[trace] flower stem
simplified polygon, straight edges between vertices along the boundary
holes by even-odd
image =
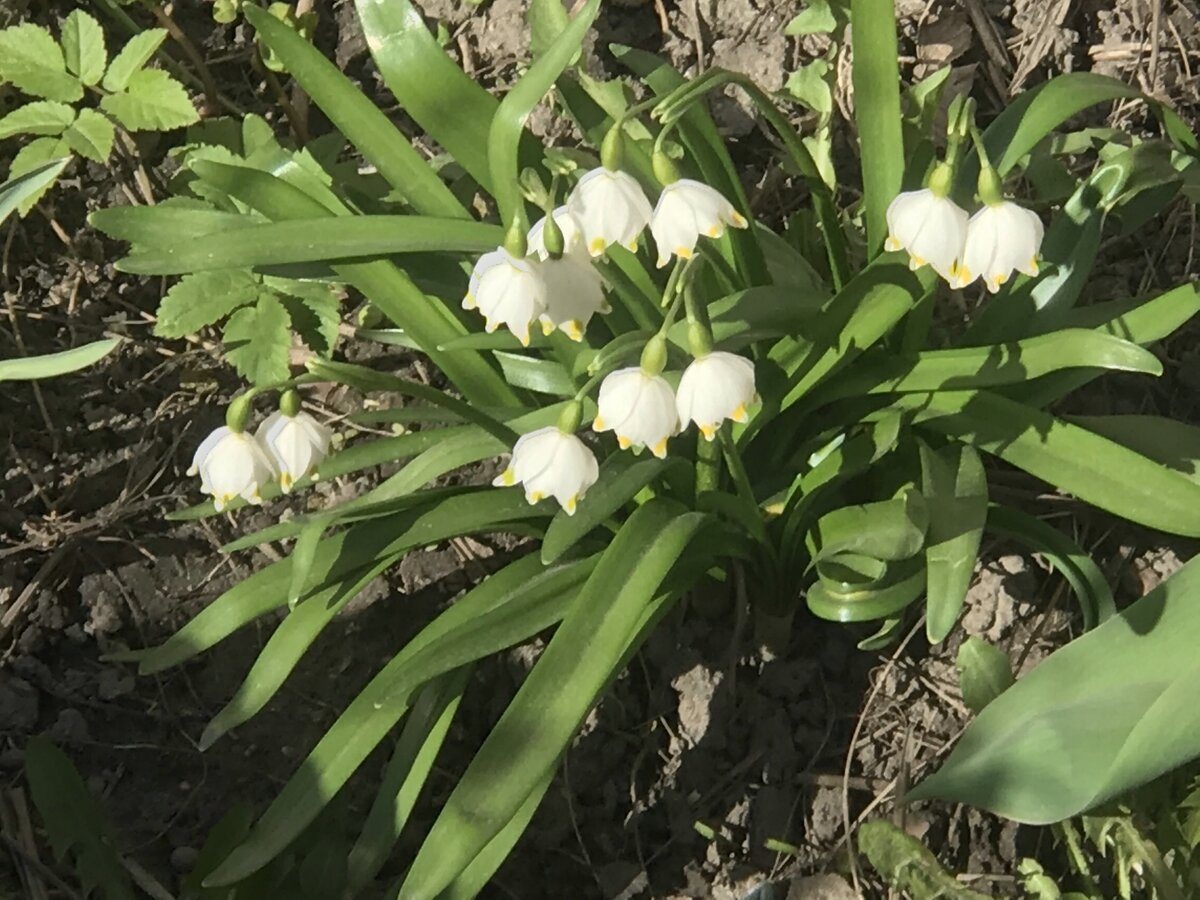
[[[696,496],[697,502],[703,494],[717,490],[719,484],[722,452],[721,447],[716,441],[696,440]]]

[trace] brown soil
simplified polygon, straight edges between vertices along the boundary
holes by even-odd
[[[0,279],[9,318],[0,320],[0,356],[52,351],[115,332],[127,337],[121,352],[86,373],[39,386],[7,384],[0,398],[0,606],[0,769],[9,801],[20,802],[22,748],[30,735],[46,733],[70,754],[111,817],[121,850],[175,895],[209,828],[236,801],[262,810],[350,697],[418,628],[471,582],[462,554],[449,545],[421,552],[372,585],[320,638],[273,704],[204,753],[195,741],[246,673],[274,623],[263,619],[191,664],[149,679],[102,658],[111,651],[159,642],[227,587],[273,559],[275,550],[221,555],[220,544],[286,513],[290,504],[196,523],[166,523],[162,515],[197,499],[185,472],[193,447],[218,421],[237,380],[216,362],[211,344],[163,343],[150,335],[162,281],[119,276],[110,265],[122,249],[84,225],[88,211],[126,201],[127,174],[79,164],[38,213],[4,226]],[[657,633],[587,723],[535,821],[486,896],[522,898],[745,897],[759,887],[758,900],[852,896],[846,832],[866,815],[890,815],[898,785],[927,768],[969,718],[959,698],[953,660],[962,634],[931,650],[915,627],[898,647],[880,656],[855,649],[862,634],[799,614],[784,651],[765,657],[729,602],[711,599],[681,608]],[[900,1],[906,76],[952,62],[958,90],[972,89],[986,111],[1054,73],[1089,69],[1116,75],[1171,102],[1191,120],[1200,102],[1191,68],[1200,50],[1200,9],[1192,2]],[[606,44],[632,43],[662,52],[686,74],[714,64],[743,70],[773,90],[819,46],[781,35],[799,3],[765,0],[627,1],[605,5],[590,65],[615,74]],[[962,630],[997,642],[1025,670],[1079,629],[1061,584],[1038,560],[987,545]],[[1040,847],[1041,834],[966,808],[910,811],[906,825],[985,894],[1012,895],[1015,863]],[[386,876],[393,879],[538,651],[533,645],[480,666],[415,821]],[[479,8],[454,0],[428,0],[425,11],[446,23],[452,52],[484,83],[503,90],[528,53],[521,1],[495,0]],[[1097,289],[1111,297],[1177,282],[1194,274],[1187,210],[1150,235],[1110,244]],[[1130,598],[1144,592],[1194,551],[1084,514],[1080,532]],[[179,17],[231,97],[279,122],[253,70],[246,26],[214,27],[202,9],[184,8]],[[1189,345],[1167,347],[1168,375],[1150,391],[1143,380],[1116,379],[1079,402],[1093,412],[1146,409],[1195,419]],[[317,41],[344,70],[379,91],[349,2],[324,15]],[[753,187],[774,152],[739,99],[718,99],[713,109]],[[350,827],[364,813],[385,757],[376,754],[341,798],[334,813]],[[319,506],[362,492],[370,478],[328,483],[290,506]],[[20,891],[5,853],[0,853],[0,895]],[[160,185],[165,144],[142,147]],[[331,416],[347,412],[348,398],[337,392],[324,399]],[[757,204],[771,210],[778,191],[758,184]],[[858,865],[861,895],[883,896]],[[794,855],[764,848],[770,838],[796,847]],[[498,545],[476,547],[476,557],[509,552]],[[1113,116],[1138,127],[1131,110]]]

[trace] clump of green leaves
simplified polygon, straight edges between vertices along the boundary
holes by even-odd
[[[318,13],[312,9],[297,15],[296,5],[284,2],[273,2],[267,8],[267,12],[290,27],[306,40],[311,41],[319,21]],[[221,24],[231,24],[241,16],[244,0],[215,0],[212,12],[214,21]],[[281,72],[285,70],[284,66],[269,46],[256,37],[264,65],[273,72]]]
[[[190,125],[199,119],[183,85],[163,71],[147,67],[168,33],[162,29],[148,29],[131,38],[110,61],[102,27],[95,19],[77,8],[64,19],[58,40],[42,26],[26,22],[0,30],[0,84],[9,83],[33,99],[0,118],[0,139],[22,135],[34,137],[14,157],[8,177],[14,178],[31,172],[48,162],[77,155],[99,163],[107,162],[113,151],[118,129],[128,132],[165,131]],[[21,200],[18,210],[24,216],[54,182],[50,181]]]

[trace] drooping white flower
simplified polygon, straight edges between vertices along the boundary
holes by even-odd
[[[952,286],[962,288],[982,277],[989,291],[995,294],[1008,281],[1014,270],[1035,277],[1039,272],[1037,260],[1044,234],[1044,226],[1037,214],[1010,201],[1003,200],[998,203],[986,205],[972,216],[968,224],[965,248]]]
[[[548,334],[559,327],[574,341],[581,341],[585,330],[592,316],[598,312],[605,313],[611,309],[604,296],[604,283],[600,274],[586,256],[582,258],[576,255],[566,254],[557,259],[548,258],[537,264],[546,287],[546,310],[540,317],[544,332]]]
[[[592,427],[596,432],[612,431],[616,434],[619,446],[623,449],[633,446],[647,446],[657,458],[665,458],[668,439],[680,431],[674,393],[669,383],[660,375],[649,375],[640,365],[614,371],[605,378],[601,385],[598,397],[598,412]]]
[[[905,249],[910,259],[910,268],[915,270],[929,263],[948,282],[953,279],[962,256],[967,234],[968,213],[950,199],[927,189],[900,193],[890,204],[886,213],[888,232],[885,248],[890,251]]]
[[[700,235],[712,238],[721,237],[728,224],[740,229],[749,226],[746,220],[719,191],[698,181],[682,178],[667,185],[663,190],[653,212],[650,227],[657,249],[657,264],[659,268],[665,266],[673,255],[686,259],[693,255]]]
[[[235,432],[226,426],[221,426],[206,437],[195,453],[188,475],[200,474],[202,491],[213,496],[215,509],[220,512],[235,498],[240,496],[252,504],[262,503],[261,488],[276,478],[277,472],[270,458],[255,436],[245,432]]]
[[[256,430],[255,437],[272,458],[279,473],[280,488],[286,493],[290,491],[295,482],[309,475],[327,456],[332,435],[329,429],[318,422],[308,413],[301,411],[290,417],[278,409],[267,417]]]
[[[554,209],[552,215],[563,236],[563,255],[578,255],[588,259],[589,255],[583,231],[577,219],[570,211],[565,204]],[[527,235],[528,253],[545,261],[550,255],[545,246],[544,233],[547,218],[543,216],[530,229]]]
[[[728,419],[741,423],[747,421],[747,407],[757,400],[754,366],[750,360],[732,353],[715,351],[694,360],[683,373],[676,397],[678,415],[685,428],[689,422],[695,422],[706,440],[712,440],[722,422]]]
[[[587,249],[591,256],[598,256],[611,244],[618,243],[630,250],[635,250],[639,236],[651,219],[652,208],[640,184],[628,173],[600,167],[588,172],[581,178],[568,199],[567,208],[575,218],[583,232]]]
[[[529,345],[529,325],[546,311],[546,287],[533,261],[512,256],[505,248],[499,248],[480,257],[473,270],[467,293],[462,303],[464,309],[478,309],[485,317],[485,330],[490,333],[504,324],[523,345]]]
[[[548,496],[553,496],[569,516],[576,512],[577,503],[598,479],[598,464],[591,450],[574,434],[563,432],[556,426],[550,426],[522,435],[514,445],[509,466],[492,482],[496,486],[511,486],[519,482],[524,486],[526,498],[533,505]]]

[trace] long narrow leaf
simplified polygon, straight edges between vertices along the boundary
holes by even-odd
[[[15,380],[36,380],[60,376],[91,366],[110,353],[120,344],[120,338],[112,338],[94,342],[64,351],[36,356],[0,360],[0,382]]]

